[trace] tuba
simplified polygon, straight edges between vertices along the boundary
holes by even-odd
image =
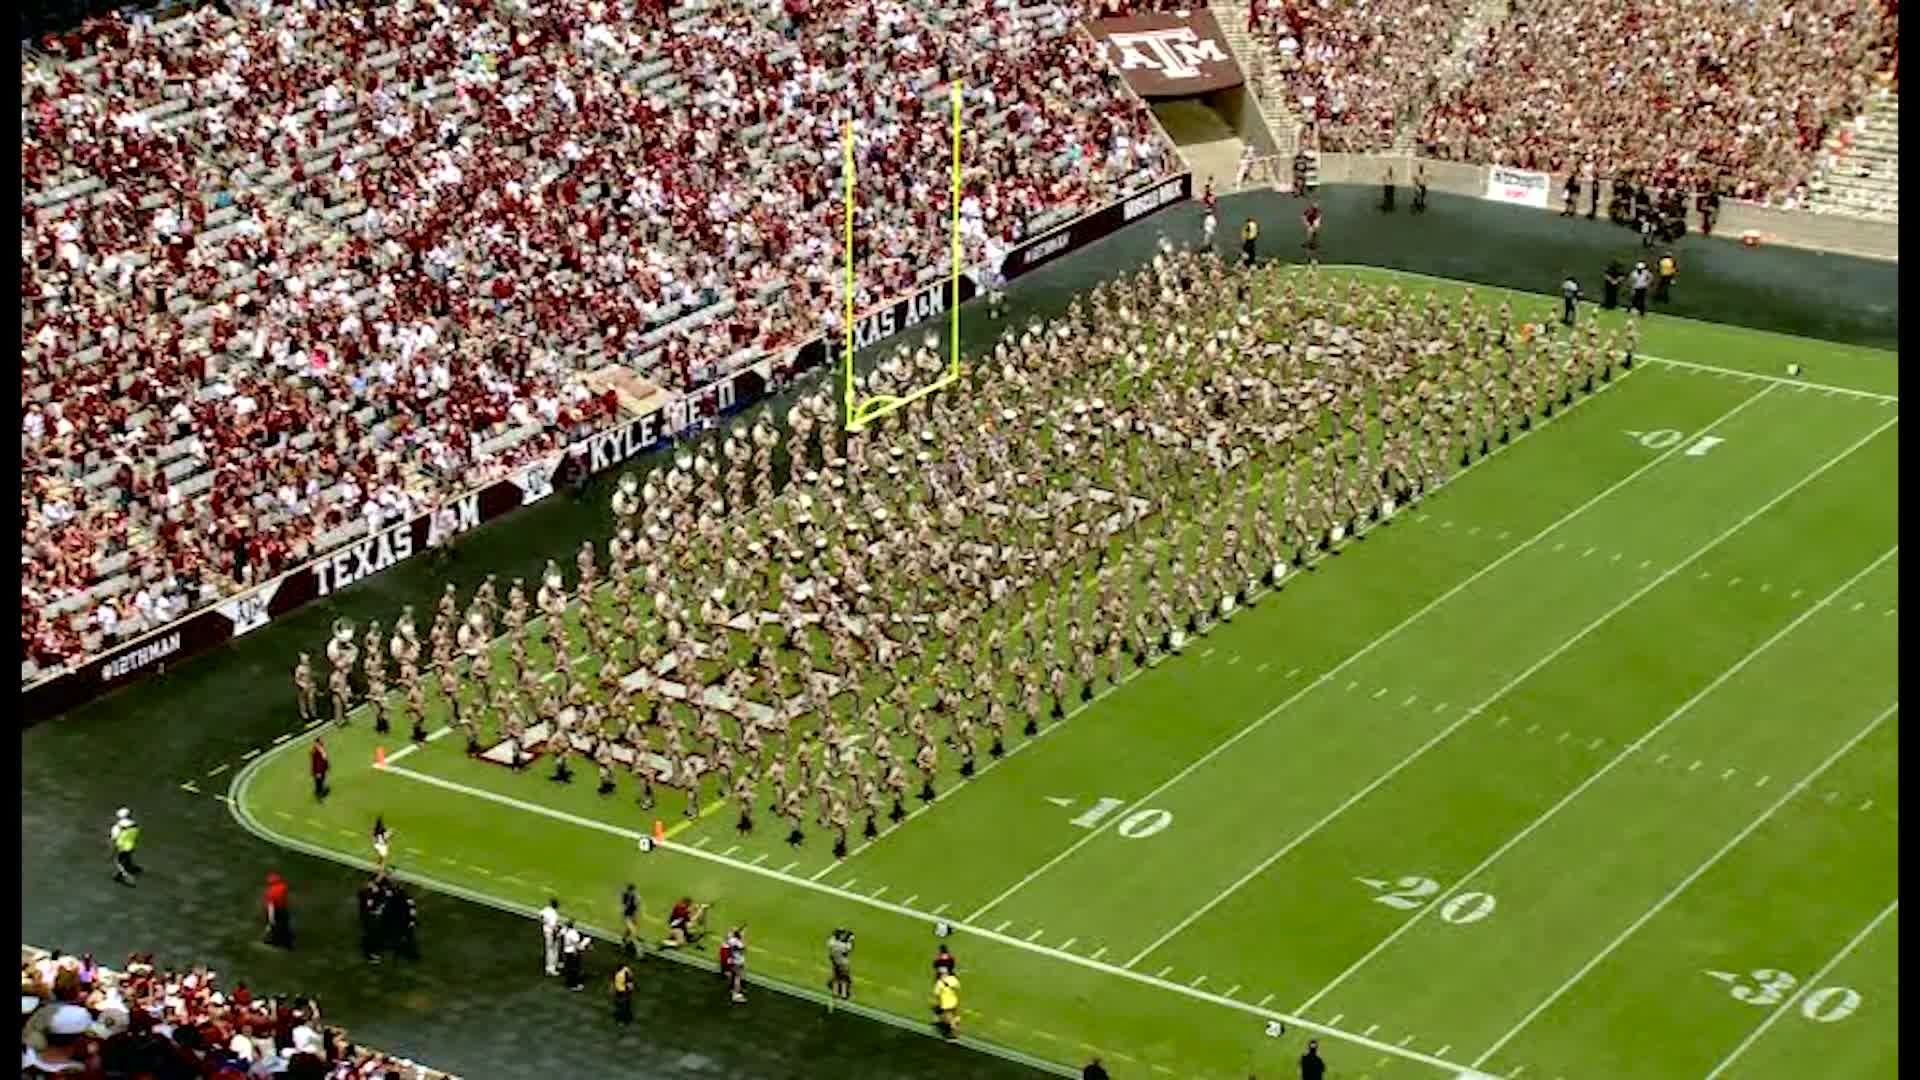
[[[350,668],[357,657],[358,650],[353,644],[354,628],[348,620],[341,618],[334,621],[332,635],[327,645],[326,653],[330,662],[337,668]]]
[[[471,657],[480,654],[486,648],[488,636],[485,616],[480,610],[473,610],[456,633],[456,641],[462,651]]]
[[[639,482],[631,472],[622,474],[612,499],[612,508],[616,516],[622,520],[630,518],[639,512],[642,506],[639,497],[640,487]]]

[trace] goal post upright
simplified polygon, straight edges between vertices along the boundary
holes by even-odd
[[[855,275],[854,271],[855,163],[854,124],[850,117],[846,125],[844,156],[846,290],[844,380],[845,429],[852,434],[863,430],[867,424],[957,382],[960,377],[960,283],[963,272],[963,244],[960,226],[961,164],[964,95],[961,81],[951,83],[952,123],[951,211],[951,267],[947,298],[951,307],[950,358],[946,372],[934,382],[902,396],[878,395],[859,400],[855,383]]]

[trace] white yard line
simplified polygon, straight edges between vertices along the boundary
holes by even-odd
[[[1896,701],[1830,754],[1684,878],[1558,987],[1526,1014],[1472,1063],[1476,1069],[1513,1038],[1686,890],[1690,886],[1835,763],[1876,729],[1899,709]]]
[[[1635,358],[1673,367],[1725,374],[1777,385],[1801,387],[1869,400],[1887,402],[1898,402],[1898,395],[1873,392],[1800,379],[1672,359],[1641,353]]]
[[[1645,747],[1681,717],[1687,714],[1749,665],[1893,557],[1899,549],[1896,545],[1787,623],[1622,750],[1534,820],[1521,829],[1460,878],[1431,903],[1413,913],[1407,920],[1299,1007],[1298,1011],[1305,1011],[1418,924],[1427,912],[1442,906],[1462,888],[1566,808],[1592,786]]]
[[[968,916],[969,923],[1014,894],[1100,836],[1113,820],[1123,820],[1254,732],[1305,695],[1323,685],[1416,622],[1584,512],[1674,456],[1693,439],[1687,437],[1478,570],[1353,653],[1175,774],[1135,803],[1126,814],[1114,815]],[[1710,431],[1729,420],[1766,395],[1771,387],[1751,395],[1694,434]]]
[[[698,859],[926,923],[948,922],[957,930],[1010,947],[1266,1019],[1275,1019],[1329,1038],[1335,1038],[1459,1075],[1466,1067],[1433,1055],[1417,1052],[1300,1017],[1278,1013],[1242,1001],[1143,974],[957,920],[944,920],[939,914],[922,911],[708,851],[670,841],[655,850]],[[386,773],[636,842],[643,832],[407,769],[389,766]],[[350,857],[294,839],[269,833],[255,819],[236,810],[244,826],[283,845],[344,862]],[[423,878],[416,879],[457,895],[475,896],[472,892]],[[239,808],[241,799],[229,804]]]
[[[1822,984],[1832,971],[1887,919],[1897,913],[1899,902],[1896,898],[1840,949],[1823,967],[1768,1014],[1754,1030],[1706,1076],[1704,1080],[1715,1080],[1724,1072],[1784,1014],[1797,1005],[1805,994]]]
[[[1471,708],[1386,771],[1351,796],[1154,941],[1127,963],[1132,966],[1172,939],[1346,811],[1447,738],[1474,717],[1509,694],[1515,688],[1646,595],[1851,454],[1895,422],[1891,419],[1694,551],[1680,563],[1657,576],[1514,677],[1485,700]],[[1295,1010],[1304,1012],[1394,938],[1390,937]],[[1897,546],[1841,588],[1848,587],[1897,551]],[[1429,905],[1396,931],[1397,936],[1434,905]],[[1825,601],[1803,615],[1802,620],[1820,608]],[[1637,747],[1622,751],[1621,758]]]

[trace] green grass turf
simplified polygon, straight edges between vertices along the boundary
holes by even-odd
[[[360,859],[374,813],[394,826],[399,868],[435,886],[526,910],[553,894],[589,924],[615,927],[620,883],[634,880],[656,918],[679,893],[714,902],[713,928],[748,922],[757,972],[799,986],[823,981],[822,942],[834,925],[856,928],[858,997],[912,1024],[924,1017],[935,920],[956,922],[967,1033],[1008,1052],[1065,1064],[1100,1052],[1121,1075],[1237,1076],[1290,1070],[1304,1027],[1318,1028],[1338,1075],[1703,1075],[1734,1054],[1726,1076],[1885,1076],[1897,1054],[1894,943],[1895,859],[1896,406],[1888,355],[1694,323],[1656,319],[1641,343],[1651,362],[1212,632],[1094,703],[841,864],[818,834],[793,852],[766,822],[751,839],[734,835],[729,807],[686,824],[671,794],[656,813],[675,832],[665,850],[642,855],[635,841],[653,825],[626,790],[601,800],[587,775],[570,788],[465,759],[456,737],[437,741],[377,773],[367,725],[331,732],[335,795],[313,803],[299,737],[258,758],[234,778],[230,806],[249,828],[317,854]],[[1793,360],[1846,393],[1773,381]],[[1762,968],[1796,977],[1774,1002],[1749,991]],[[1267,1037],[1269,1016],[1292,1016],[1285,1036]],[[1702,433],[1725,441],[1690,454]]]

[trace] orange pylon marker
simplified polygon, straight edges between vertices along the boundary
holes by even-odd
[[[666,839],[665,829],[661,820],[655,819],[653,823],[653,840],[656,845],[664,844]]]
[[[386,754],[384,746],[376,746],[375,768],[386,768]]]

